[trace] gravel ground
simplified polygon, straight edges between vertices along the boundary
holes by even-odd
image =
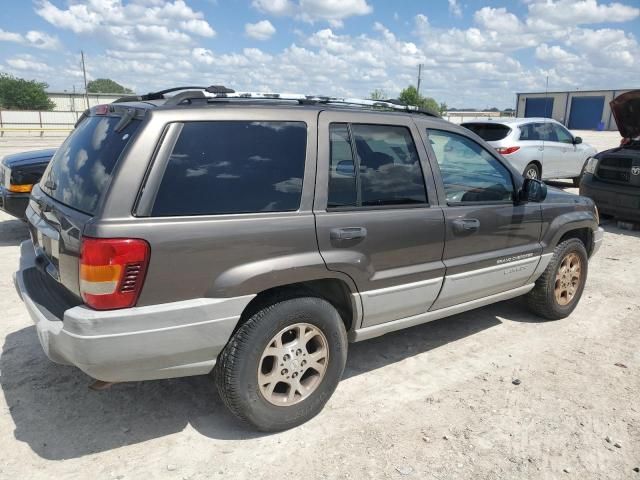
[[[580,305],[567,320],[543,323],[524,309],[518,298],[351,346],[344,379],[322,413],[307,424],[284,433],[265,435],[246,430],[225,410],[208,376],[122,384],[100,393],[87,390],[91,379],[76,369],[50,363],[41,351],[33,326],[14,290],[11,275],[17,264],[19,243],[28,236],[24,224],[0,213],[0,299],[2,351],[0,361],[0,478],[191,479],[241,478],[378,479],[522,479],[537,478],[640,479],[634,468],[640,468],[640,355],[640,296],[636,293],[640,278],[640,232],[617,229],[613,223],[607,224],[603,247],[590,264],[589,279]],[[0,141],[2,154],[16,147]]]

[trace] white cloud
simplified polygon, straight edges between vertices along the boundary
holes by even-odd
[[[2,29],[0,29],[0,41],[8,41],[12,42],[21,43],[25,40],[24,39],[22,35],[18,33],[9,32]]]
[[[552,62],[574,62],[579,60],[578,56],[568,52],[559,46],[555,45],[550,47],[546,44],[543,43],[536,48],[535,53],[535,57],[541,61]]]
[[[179,25],[183,30],[205,37],[213,37],[217,34],[205,20],[197,19],[190,19],[185,21],[181,21]]]
[[[217,33],[206,20],[202,12],[195,11],[182,0],[167,1],[163,0],[133,0],[125,4],[122,0],[89,0],[85,3],[71,3],[65,8],[59,8],[48,0],[41,0],[35,10],[38,15],[56,27],[72,31],[77,34],[92,34],[118,48],[129,50],[139,50],[140,46],[151,40],[159,42],[154,45],[154,49],[163,48],[171,51],[176,43],[193,43],[192,35],[211,38]]]
[[[600,4],[595,0],[535,0],[528,5],[529,12],[529,16],[534,19],[541,20],[550,24],[566,27],[571,25],[623,22],[634,20],[640,16],[640,8],[633,7],[619,3]]]
[[[276,33],[275,27],[267,20],[263,20],[253,24],[249,23],[245,24],[245,34],[249,37],[258,40],[262,41],[267,40]]]
[[[61,45],[58,38],[39,31],[32,30],[27,32],[24,36],[19,33],[10,32],[0,29],[0,41],[6,41],[13,42],[37,48],[53,50],[61,47]]]
[[[449,8],[449,12],[456,17],[461,17],[462,15],[462,9],[460,5],[457,0],[448,0]]]
[[[277,16],[292,16],[300,20],[311,23],[318,21],[327,21],[333,26],[337,27],[342,25],[343,20],[350,17],[370,14],[374,9],[364,0],[253,0],[252,5],[255,8],[264,13]]]
[[[11,67],[17,70],[24,71],[28,71],[40,73],[53,71],[51,70],[53,69],[46,64],[37,60],[30,55],[17,55],[17,56],[7,59],[6,63]]]

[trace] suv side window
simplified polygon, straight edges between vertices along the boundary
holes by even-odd
[[[207,215],[275,211],[296,211],[300,205],[306,153],[307,128],[305,122],[280,122],[208,121],[204,122],[186,122],[169,158],[152,210],[152,216]]]
[[[348,206],[365,207],[427,204],[427,195],[418,154],[412,137],[408,128],[401,126],[361,124],[330,124],[331,153],[329,183],[328,208],[332,208]]]
[[[514,185],[509,170],[479,144],[465,136],[451,132],[438,130],[427,130],[428,135],[438,163],[445,189],[447,203],[452,204],[478,202],[513,202]]]
[[[557,137],[557,141],[560,142],[564,143],[573,144],[573,136],[563,127],[557,124],[553,124],[553,128]]]

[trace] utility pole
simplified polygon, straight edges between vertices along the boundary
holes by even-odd
[[[421,78],[421,72],[423,65],[424,64],[419,64],[418,67],[418,73],[417,86],[417,90],[418,94],[420,94]]]
[[[87,88],[86,70],[85,66],[84,55],[83,51],[81,49],[81,60],[83,75],[84,82],[85,96],[86,104],[86,108],[89,109],[89,100]]]

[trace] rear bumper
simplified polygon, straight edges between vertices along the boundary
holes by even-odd
[[[33,294],[36,287],[43,288],[34,281],[35,260],[31,241],[24,241],[21,246],[20,268],[14,276],[16,288],[35,324],[39,340],[46,355],[54,362],[76,366],[95,379],[112,382],[145,380],[203,374],[209,373],[215,364],[217,356],[227,343],[245,307],[254,296],[215,299],[205,298],[111,311],[96,311],[81,305],[69,308],[58,314],[52,312],[60,311],[60,305],[47,305],[48,301],[55,302],[56,295]]]
[[[624,220],[636,221],[640,221],[640,188],[616,184],[597,181],[589,174],[585,174],[580,186],[580,195],[590,197],[596,204],[601,213],[611,215]]]
[[[25,219],[25,212],[29,202],[29,194],[18,193],[18,194],[10,192],[0,185],[0,209],[13,216],[21,219]]]

